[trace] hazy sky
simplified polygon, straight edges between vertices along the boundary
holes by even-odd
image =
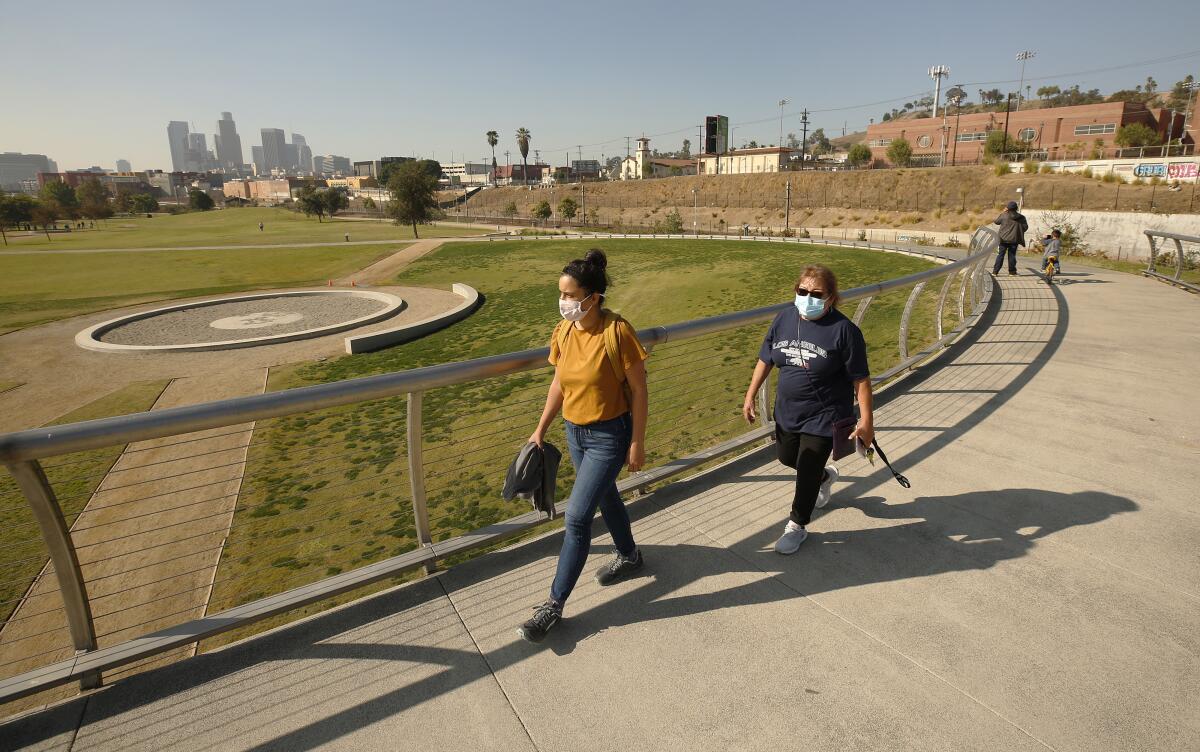
[[[171,168],[165,128],[169,120],[187,120],[211,137],[221,110],[234,113],[247,162],[263,126],[304,134],[313,151],[366,159],[386,154],[479,160],[489,153],[484,131],[498,130],[500,163],[518,127],[528,127],[543,158],[559,163],[581,143],[584,158],[625,154],[625,136],[652,135],[654,148],[675,149],[709,113],[729,115],[737,140],[778,141],[780,97],[789,98],[783,129],[799,133],[798,110],[813,109],[812,127],[860,129],[883,112],[933,90],[926,70],[935,63],[951,67],[950,83],[963,83],[974,100],[978,88],[1003,88],[1020,74],[1014,53],[1027,48],[1038,53],[1027,67],[1027,82],[1103,89],[1130,88],[1152,74],[1164,88],[1188,73],[1200,74],[1200,2],[1189,0],[969,3],[933,3],[860,0],[851,3],[755,2],[527,2],[516,5],[474,2],[188,2],[1,0],[4,111],[0,118],[0,151],[46,153],[64,170],[129,159],[135,169]]]

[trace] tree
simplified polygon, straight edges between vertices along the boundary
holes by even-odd
[[[533,210],[532,215],[535,218],[543,221],[549,219],[552,215],[552,211],[549,202],[545,200],[543,200],[537,204]]]
[[[822,128],[818,128],[808,137],[809,148],[808,150],[811,155],[816,156],[827,154],[832,151],[832,144]]]
[[[118,185],[116,194],[113,199],[113,208],[115,212],[124,213],[129,213],[132,209],[132,202],[133,190],[128,186]]]
[[[311,216],[316,215],[319,223],[321,222],[326,210],[324,199],[317,190],[314,185],[310,184],[304,186],[298,193],[296,199],[297,206],[301,212],[307,216]]]
[[[106,218],[112,216],[113,211],[109,204],[109,195],[108,191],[97,178],[89,178],[82,183],[77,191],[77,196],[80,203],[81,214],[85,217],[92,220]]]
[[[563,217],[569,220],[574,218],[578,211],[578,205],[574,200],[574,199],[568,196],[560,201],[558,207],[559,214]]]
[[[1147,101],[1149,95],[1142,93],[1140,85],[1132,89],[1124,89],[1113,92],[1107,99],[1108,102],[1126,102],[1141,103]]]
[[[495,154],[495,148],[499,141],[499,136],[497,131],[493,130],[489,130],[486,134],[487,142],[491,148],[492,154],[492,161],[491,165],[493,186],[495,187],[496,183],[497,160]]]
[[[48,233],[49,226],[56,223],[60,206],[53,201],[41,201],[34,204],[31,210],[31,222],[36,226],[41,226],[46,235],[47,240],[51,239]]]
[[[1149,94],[1154,94],[1157,89],[1157,82],[1152,76],[1148,76],[1144,86],[1144,90]]]
[[[524,184],[528,185],[527,155],[528,156],[530,141],[532,137],[530,131],[523,127],[517,130],[516,135],[517,144],[522,158],[523,172],[523,180]]]
[[[1159,144],[1160,138],[1156,131],[1143,123],[1131,123],[1118,128],[1115,137],[1115,144],[1124,147],[1138,147],[1151,146]]]
[[[159,205],[157,199],[153,196],[147,193],[132,195],[131,200],[132,209],[138,213],[149,213],[159,210]]]
[[[438,160],[428,159],[416,160],[419,167],[436,181],[442,177],[443,169]]]
[[[1189,93],[1188,86],[1194,82],[1194,76],[1190,74],[1183,79],[1175,83],[1172,89],[1167,102],[1167,107],[1175,110],[1179,112],[1185,111],[1189,102]]]
[[[891,120],[893,118],[892,117],[891,113],[885,112],[881,118],[883,122],[887,122]]]
[[[759,144],[754,140],[752,139],[747,146],[747,148],[753,149],[754,148],[759,148]]]
[[[800,142],[795,133],[790,131],[787,135],[784,143],[788,148],[797,149],[800,147]]]
[[[870,162],[872,158],[872,154],[870,148],[863,144],[859,143],[851,146],[848,151],[848,162],[855,167],[859,167]]]
[[[414,234],[414,238],[419,237],[417,233],[417,224],[430,222],[436,207],[435,192],[437,188],[437,179],[433,176],[417,162],[406,162],[392,171],[388,186],[394,200],[389,204],[390,214],[400,223],[411,224]]]
[[[906,139],[900,138],[896,138],[889,144],[886,154],[889,161],[896,167],[904,167],[908,165],[911,159],[912,153],[912,147]]]
[[[348,207],[349,200],[346,194],[341,188],[331,187],[322,192],[321,199],[327,214],[332,218],[340,211]]]
[[[681,233],[683,228],[683,223],[681,215],[677,209],[673,209],[665,217],[663,225],[663,230],[668,234]]]
[[[32,197],[22,194],[7,195],[0,191],[0,234],[3,238],[5,245],[7,245],[6,229],[16,227],[32,221],[32,211],[36,203]]]
[[[992,157],[1023,150],[1024,145],[1011,136],[1006,136],[1003,130],[993,130],[988,135],[984,148],[985,155]]]
[[[1048,105],[1051,99],[1061,94],[1061,87],[1054,85],[1048,86],[1039,87],[1036,92],[1037,96],[1042,99]]]
[[[363,205],[364,209],[368,211],[372,211],[377,208],[377,204],[372,198],[368,196],[363,199]]]
[[[691,144],[690,139],[685,138],[683,140],[681,149],[679,153],[679,158],[690,158],[691,154]]]
[[[78,199],[74,189],[62,181],[55,180],[44,184],[40,192],[41,203],[54,204],[56,208],[55,213],[55,220],[62,215],[73,220],[78,214]]]
[[[190,208],[202,211],[207,211],[212,209],[215,204],[214,200],[205,192],[197,188],[191,188],[188,193]]]
[[[502,215],[510,218],[515,217],[518,213],[518,209],[514,201],[510,201],[502,210]]]

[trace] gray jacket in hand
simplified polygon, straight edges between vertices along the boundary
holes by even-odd
[[[1024,233],[1028,231],[1028,223],[1026,218],[1017,211],[1006,210],[993,223],[1000,226],[998,233],[1000,242],[1004,244],[1017,244],[1022,246],[1026,245]]]
[[[544,441],[542,447],[529,441],[521,449],[507,471],[503,492],[504,499],[510,500],[517,496],[532,500],[535,510],[545,512],[551,520],[556,517],[555,500],[557,471],[563,455],[554,445]]]

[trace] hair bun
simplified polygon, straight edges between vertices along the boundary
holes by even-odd
[[[605,254],[600,249],[591,249],[586,254],[584,258],[585,262],[594,265],[600,269],[605,270],[607,266],[607,259]]]

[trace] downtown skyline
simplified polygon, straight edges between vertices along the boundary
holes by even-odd
[[[808,108],[812,124],[831,135],[860,130],[893,106],[932,92],[929,65],[949,65],[949,84],[1016,89],[1021,70],[1013,55],[1026,48],[1038,52],[1025,68],[1025,82],[1116,91],[1155,77],[1162,88],[1200,69],[1200,51],[1190,30],[1200,24],[1200,8],[1180,0],[1144,3],[1142,14],[1171,20],[1134,44],[1122,24],[1090,22],[1085,35],[1075,9],[1020,2],[1006,8],[1005,17],[1027,19],[1010,31],[997,25],[990,9],[960,8],[950,18],[930,17],[871,0],[852,18],[814,19],[802,7],[753,1],[739,6],[726,31],[714,32],[712,18],[729,15],[727,6],[702,1],[680,9],[616,2],[599,18],[578,9],[537,4],[513,18],[483,3],[466,2],[453,9],[366,3],[329,14],[326,6],[301,2],[283,18],[263,8],[218,2],[219,13],[133,1],[117,12],[77,1],[64,3],[77,22],[65,27],[55,22],[63,10],[25,4],[8,9],[11,24],[50,28],[61,45],[94,49],[113,88],[77,86],[78,66],[54,59],[24,68],[26,109],[0,126],[0,150],[48,155],[66,170],[130,160],[135,169],[171,169],[171,156],[162,128],[172,120],[196,124],[215,154],[216,116],[235,112],[244,163],[264,127],[304,134],[316,153],[337,153],[358,161],[388,154],[434,157],[443,162],[490,159],[484,131],[499,131],[498,161],[517,150],[513,133],[521,126],[533,131],[532,148],[555,161],[567,152],[588,159],[625,155],[625,137],[652,136],[654,148],[676,149],[710,113],[730,116],[735,146],[750,140],[774,144],[780,131],[778,100],[788,98],[782,131],[799,131],[799,112]],[[353,45],[351,55],[330,42],[329,29],[412,28],[401,46]],[[520,38],[539,39],[538,45],[479,44],[472,34],[455,43],[453,32],[465,18],[477,21],[480,34],[518,24]],[[227,16],[248,29],[275,22],[286,45],[275,47],[226,33]],[[17,36],[0,55],[13,66],[37,56],[33,40]],[[177,53],[180,28],[207,45],[204,53]],[[1124,6],[1102,0],[1089,7],[1092,18],[1118,17]],[[129,18],[138,17],[138,46],[122,45]],[[811,34],[813,28],[837,31],[860,17],[870,20],[852,33]],[[766,33],[753,20],[774,19]],[[87,112],[88,128],[77,127],[81,112]],[[205,59],[225,61],[224,67],[204,64]],[[627,34],[629,22],[645,33]]]

